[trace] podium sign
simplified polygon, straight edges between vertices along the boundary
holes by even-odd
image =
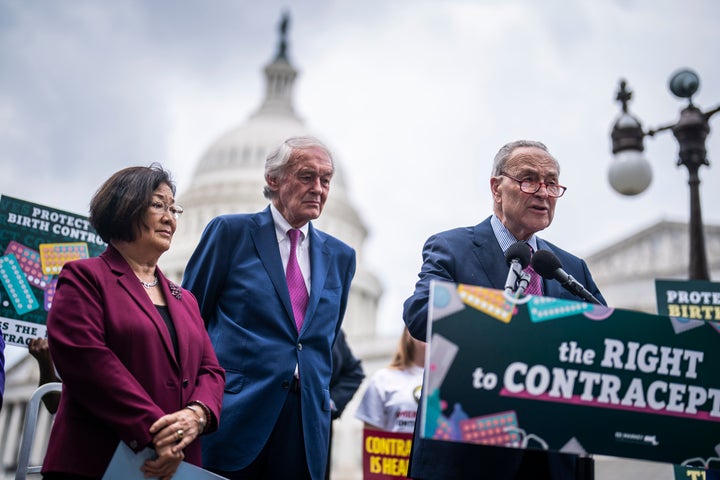
[[[693,458],[693,465],[713,463],[720,453],[720,323],[697,320],[690,323],[672,318],[552,298],[527,296],[519,301],[506,297],[502,291],[460,284],[432,282],[428,326],[429,350],[425,374],[421,435],[425,438],[519,448],[539,448],[574,453],[600,454],[681,464]]]

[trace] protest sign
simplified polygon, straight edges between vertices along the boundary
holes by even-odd
[[[363,435],[363,480],[395,480],[407,478],[413,433],[407,432],[389,432],[365,427]]]
[[[5,342],[11,345],[26,346],[33,338],[46,336],[45,324],[52,302],[58,275],[64,263],[72,260],[97,256],[107,247],[104,241],[98,236],[86,217],[7,196],[0,196],[0,324]]]
[[[659,315],[665,315],[678,318],[720,321],[720,283],[700,280],[671,280],[655,279],[657,311]]]

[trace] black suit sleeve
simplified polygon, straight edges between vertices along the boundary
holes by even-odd
[[[350,349],[345,337],[344,331],[340,330],[333,348],[333,365],[330,386],[330,395],[333,403],[332,418],[339,418],[343,411],[358,389],[365,376],[362,366],[361,360],[355,357]]]

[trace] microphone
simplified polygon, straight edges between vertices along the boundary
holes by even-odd
[[[600,301],[596,298],[581,284],[570,275],[563,270],[561,263],[555,254],[548,250],[539,250],[533,254],[531,263],[534,270],[543,277],[547,279],[555,279],[568,291],[590,303],[602,305]]]
[[[510,294],[521,295],[529,282],[529,275],[522,270],[530,264],[531,254],[530,246],[526,243],[521,241],[510,246],[505,253],[505,257],[506,261],[510,267],[505,284],[505,291]]]

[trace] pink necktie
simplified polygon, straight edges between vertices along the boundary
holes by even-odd
[[[540,275],[529,265],[523,270],[531,275],[530,281],[525,291],[526,294],[535,295],[542,295],[542,279]],[[532,253],[534,253],[534,249],[528,244]]]
[[[298,332],[301,330],[309,298],[308,293],[303,276],[298,263],[296,251],[299,237],[301,233],[298,229],[291,229],[287,232],[290,239],[290,253],[286,271],[286,278],[296,325]]]
[[[542,295],[542,280],[540,275],[535,272],[531,265],[524,270],[531,275],[530,281],[525,291],[526,294],[535,295]]]

